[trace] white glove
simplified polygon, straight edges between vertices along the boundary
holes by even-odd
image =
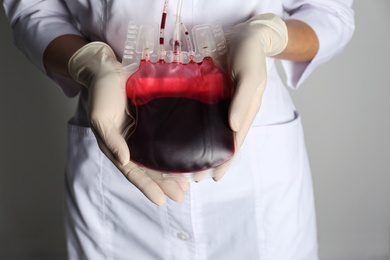
[[[229,122],[232,129],[235,133],[236,151],[238,151],[243,142],[260,107],[262,97],[265,87],[267,79],[266,56],[273,56],[278,54],[284,50],[287,44],[288,40],[287,28],[285,23],[281,18],[274,14],[263,14],[254,17],[243,23],[237,25],[227,31],[225,35],[229,51],[229,55],[228,66],[231,72],[232,78],[236,86],[229,113]],[[218,181],[224,174],[229,162],[215,169],[215,175],[214,180]]]
[[[165,195],[176,201],[182,201],[184,198],[184,190],[188,189],[188,183],[184,183],[164,180],[153,180],[144,172],[146,171],[130,161],[130,152],[126,142],[122,134],[126,128],[134,124],[134,120],[126,114],[127,99],[125,87],[125,81],[121,73],[121,65],[117,60],[113,51],[107,44],[100,42],[92,42],[79,49],[70,59],[68,65],[68,70],[73,79],[85,86],[89,89],[88,106],[88,118],[91,128],[95,135],[100,148],[103,152],[127,178],[132,183],[153,202],[158,205],[164,204],[166,200]]]

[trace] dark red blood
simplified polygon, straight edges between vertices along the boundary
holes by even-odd
[[[181,46],[180,45],[179,41],[176,40],[174,44],[175,47]]]
[[[161,25],[161,29],[165,29],[165,26],[167,13],[162,12],[164,13],[162,15]]]
[[[181,98],[159,98],[151,101],[143,105],[137,106],[137,121],[136,130],[127,141],[130,149],[132,161],[144,166],[166,172],[177,173],[191,172],[204,170],[218,166],[233,156],[234,150],[233,135],[228,123],[227,116],[229,105],[229,100],[222,100],[214,104],[205,104],[196,100]]]

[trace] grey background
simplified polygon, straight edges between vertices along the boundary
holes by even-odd
[[[316,70],[298,90],[290,92],[302,117],[313,175],[318,222],[320,255],[322,260],[380,260],[389,259],[390,238],[390,101],[389,71],[390,67],[390,0],[356,0],[354,4],[356,19],[356,29],[354,37],[344,52]],[[67,99],[55,85],[41,74],[12,45],[10,28],[1,9],[0,22],[0,178],[0,259],[64,259],[65,251],[64,233],[62,227],[62,188],[65,159],[66,122],[71,117],[76,103],[76,99]]]

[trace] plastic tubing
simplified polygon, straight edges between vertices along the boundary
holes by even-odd
[[[193,46],[191,38],[187,29],[184,23],[182,22],[181,24],[183,32],[184,31],[186,43],[188,48],[189,58],[190,61],[193,61],[195,57],[194,47]]]
[[[181,36],[181,12],[182,4],[183,0],[179,0],[178,2],[175,20],[175,25],[173,39],[173,62],[181,62],[181,40],[180,42]]]
[[[165,59],[165,55],[166,53],[164,45],[164,41],[165,27],[167,14],[169,2],[169,0],[165,0],[163,10],[161,23],[160,28],[160,38],[158,56],[159,54],[159,59],[160,61],[164,61]]]

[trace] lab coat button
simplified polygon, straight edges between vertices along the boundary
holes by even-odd
[[[186,241],[189,239],[189,235],[183,232],[179,232],[176,234],[179,239]]]

